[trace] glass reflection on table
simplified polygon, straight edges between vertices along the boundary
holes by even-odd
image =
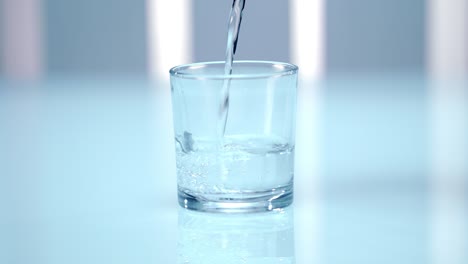
[[[261,263],[295,263],[293,207],[265,213],[247,214],[236,214],[206,213],[180,209],[178,215],[178,263]]]

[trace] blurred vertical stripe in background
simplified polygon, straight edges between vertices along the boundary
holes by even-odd
[[[149,73],[151,78],[168,79],[168,70],[173,66],[191,62],[193,61],[193,26],[192,5],[199,1],[175,0],[168,1],[166,0],[146,0],[146,6],[148,50],[148,59]]]
[[[302,226],[307,227],[296,234],[296,241],[302,241],[302,243],[296,243],[296,250],[303,253],[297,256],[297,263],[320,263],[322,252],[317,238],[323,235],[320,228],[322,223],[320,206],[318,202],[321,195],[321,170],[320,165],[323,158],[320,152],[321,141],[320,114],[321,107],[320,100],[322,85],[320,81],[324,76],[325,52],[325,16],[326,0],[289,0],[289,43],[290,61],[299,66],[299,72],[298,109],[302,109],[297,112],[296,153],[303,153],[303,155],[296,155],[295,162],[295,170],[297,175],[302,175],[306,177],[296,177],[295,184],[295,195],[309,197],[308,201],[296,202],[300,206],[307,204],[314,209],[306,211],[296,210],[298,222],[310,224]]]
[[[451,0],[447,1],[441,0],[428,0],[427,17],[427,41],[428,49],[426,54],[428,63],[428,68],[430,75],[437,78],[464,77],[468,74],[468,2],[465,0]]]
[[[432,122],[431,130],[432,192],[432,233],[431,246],[432,258],[435,264],[454,263],[464,263],[468,258],[468,158],[468,84],[462,80],[467,80],[468,72],[468,2],[464,0],[428,0],[427,18],[428,72],[433,81],[430,86]]]
[[[1,54],[0,58],[1,70],[3,70],[3,74],[9,78],[20,79],[38,79],[44,71],[45,59],[43,43],[44,39],[43,14],[42,0],[3,0],[0,4],[0,28]]]
[[[324,71],[325,49],[325,31],[326,11],[325,13],[326,3],[324,0],[309,1],[305,0],[290,0],[290,20],[290,32],[291,60],[301,68],[301,77],[310,80],[320,78]]]

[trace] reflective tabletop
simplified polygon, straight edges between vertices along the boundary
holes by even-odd
[[[411,76],[379,76],[374,78],[343,77],[318,81],[301,80],[298,100],[294,204],[286,209],[265,213],[241,214],[201,213],[180,208],[177,203],[177,194],[170,91],[168,83],[144,81],[137,79],[88,79],[60,78],[31,83],[21,83],[0,79],[0,263],[72,264],[77,263],[311,263],[329,264],[342,263],[459,264],[468,263],[468,82],[464,80],[437,81]]]

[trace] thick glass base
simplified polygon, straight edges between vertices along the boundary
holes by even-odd
[[[293,190],[292,185],[284,187],[278,188],[262,192],[244,192],[236,194],[220,194],[198,195],[186,190],[179,188],[178,197],[179,205],[185,208],[192,210],[208,212],[237,213],[244,213],[270,211],[287,207],[293,203]]]

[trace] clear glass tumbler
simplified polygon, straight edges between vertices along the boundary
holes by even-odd
[[[292,203],[293,193],[296,100],[297,94],[297,75],[298,69],[295,65],[277,62],[257,61],[235,61],[231,75],[224,74],[224,62],[213,62],[189,64],[175,67],[170,70],[175,137],[179,204],[185,208],[202,211],[227,212],[243,212],[266,211],[286,207]]]

